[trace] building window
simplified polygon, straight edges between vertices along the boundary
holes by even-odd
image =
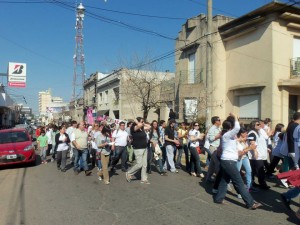
[[[108,91],[109,90],[105,91],[104,100],[105,103],[108,103]]]
[[[99,95],[99,101],[102,102],[103,100],[103,96],[101,92]]]
[[[188,70],[188,84],[194,84],[195,82],[195,53],[189,55]]]
[[[260,114],[260,96],[258,95],[248,95],[244,96],[239,96],[239,109],[240,113],[239,114],[241,119],[258,119]]]

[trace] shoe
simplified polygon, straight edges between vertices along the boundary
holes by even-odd
[[[102,181],[102,177],[100,175],[98,178],[99,181]]]
[[[147,180],[143,180],[145,181],[141,181],[141,184],[149,184],[151,183]]]
[[[88,176],[90,176],[92,172],[93,171],[88,170],[86,172],[85,170],[85,175]]]
[[[203,173],[200,173],[199,176],[200,178],[204,178],[205,177]]]
[[[282,194],[280,194],[282,201],[288,210],[292,210],[290,206],[290,201]]]
[[[128,173],[127,171],[125,175],[127,182],[131,182],[131,177]]]
[[[122,172],[127,172],[127,169],[122,169]]]
[[[242,199],[242,196],[239,194],[237,194],[237,198],[240,199]]]
[[[110,172],[116,173],[115,172],[115,171],[114,167],[111,167]]]
[[[109,185],[111,183],[109,181],[105,181],[104,184]]]
[[[254,210],[258,209],[257,208],[262,206],[262,204],[260,203],[255,202],[252,206],[247,209]]]
[[[74,174],[77,175],[79,174],[79,171],[75,170],[77,171],[74,171]]]
[[[44,160],[44,164],[47,164],[49,162],[45,161]]]
[[[56,160],[52,159],[51,158],[51,162],[54,162]]]
[[[197,177],[195,176],[197,176],[195,172],[191,172],[191,176]]]
[[[66,172],[66,171],[65,167],[64,169],[61,169],[61,172]]]
[[[282,179],[280,180],[284,187],[289,188],[289,186],[287,182],[287,179]]]
[[[213,187],[212,192],[213,194],[217,194],[218,193],[218,189],[214,189]]]
[[[160,175],[163,176],[167,176],[167,173],[165,172],[161,172]]]
[[[175,166],[176,169],[181,169],[181,166]]]
[[[259,187],[259,185],[257,183],[253,182],[252,181],[252,186],[255,187]]]

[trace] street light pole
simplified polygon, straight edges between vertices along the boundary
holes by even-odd
[[[208,128],[210,124],[210,122],[212,115],[212,91],[213,87],[212,70],[212,46],[211,42],[212,38],[211,33],[212,35],[212,0],[207,0],[207,33],[206,54],[207,58],[206,65],[206,94],[207,98],[206,105],[206,128]]]

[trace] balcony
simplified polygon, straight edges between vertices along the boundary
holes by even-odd
[[[291,68],[290,73],[291,77],[300,77],[300,57],[296,57],[298,58],[293,58],[290,60],[291,66],[290,64]]]
[[[181,70],[175,75],[179,75],[179,80],[180,84],[198,84],[202,82],[203,82],[204,78],[203,70],[202,69],[200,70]]]

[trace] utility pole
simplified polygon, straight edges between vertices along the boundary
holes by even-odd
[[[76,30],[75,43],[76,41],[75,49],[74,58],[73,56],[74,62],[74,70],[73,85],[72,100],[75,100],[75,104],[76,104],[76,100],[81,97],[81,93],[83,96],[83,86],[85,79],[85,59],[83,41],[83,27],[84,15],[85,9],[81,2],[76,9],[76,24],[75,28]]]
[[[208,128],[211,122],[212,112],[212,92],[213,88],[212,69],[212,42],[211,44],[212,36],[212,0],[207,0],[207,33],[206,54],[207,58],[206,65],[206,94],[207,98],[206,105],[206,128]]]

